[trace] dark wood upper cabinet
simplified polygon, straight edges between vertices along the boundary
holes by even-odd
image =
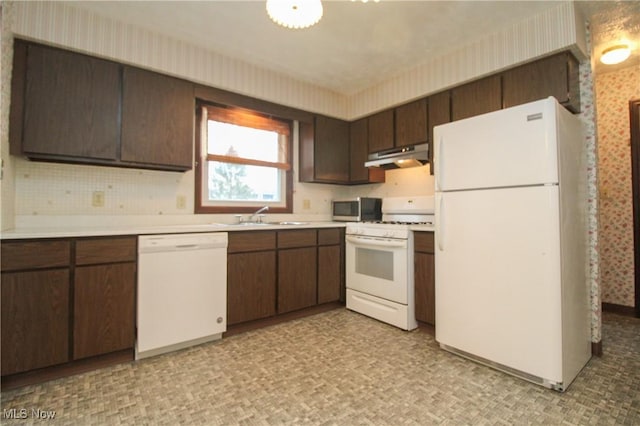
[[[400,106],[395,109],[395,147],[401,147],[408,146],[428,142],[428,110],[427,99],[425,98]]]
[[[363,165],[368,159],[368,119],[366,117],[350,122],[350,135],[349,139],[350,147],[350,175],[349,180],[351,184],[377,183],[381,183],[385,181],[385,175],[384,170],[377,168],[368,168]]]
[[[434,146],[437,142],[434,137],[433,130],[435,126],[451,122],[451,95],[450,91],[445,91],[430,96],[428,99],[428,131],[430,143],[429,156],[430,170],[430,174],[434,174],[435,167],[433,161]]]
[[[14,145],[21,142],[22,151],[33,157],[49,158],[62,157],[86,157],[108,160],[116,160],[119,136],[120,73],[118,64],[84,55],[38,45],[16,42],[17,50],[26,49],[26,76],[24,77],[23,122],[15,125],[22,125],[22,141],[14,141]]]
[[[455,88],[451,90],[451,103],[452,121],[458,120],[502,109],[501,75],[494,75]]]
[[[313,123],[300,122],[300,181],[305,182],[332,183],[344,184],[349,182],[349,122],[329,117],[319,115],[314,117]]]
[[[306,182],[317,182],[345,184],[349,182],[349,123],[346,121],[319,115],[314,118],[313,132],[309,126],[302,130],[300,141],[301,145],[300,150],[305,159],[300,162],[307,166],[301,168],[300,180]]]
[[[368,117],[368,152],[371,153],[377,152],[392,148],[394,147],[394,109],[390,109],[375,114]]]
[[[186,81],[69,51],[20,40],[14,42],[14,65],[12,79],[12,97],[10,109],[10,139],[11,153],[37,160],[181,171],[191,169],[193,153],[194,107],[195,103],[193,85]]]
[[[578,61],[568,52],[564,52],[532,62],[504,72],[503,77],[503,103],[505,108],[553,96],[564,106],[572,112],[580,112],[580,99]]]
[[[186,171],[192,167],[194,113],[195,103],[192,84],[186,81],[131,67],[124,67],[123,74],[122,149],[122,160],[126,162],[154,164]]]

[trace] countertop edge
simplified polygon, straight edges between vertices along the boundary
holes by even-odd
[[[200,233],[211,232],[234,232],[253,231],[286,230],[317,228],[327,228],[346,227],[346,222],[309,222],[304,224],[288,225],[283,224],[251,225],[217,224],[219,223],[204,224],[163,225],[150,227],[134,226],[101,228],[97,227],[85,228],[39,228],[6,230],[0,233],[0,240],[5,241],[12,240],[33,239],[99,237],[106,236],[144,235]]]

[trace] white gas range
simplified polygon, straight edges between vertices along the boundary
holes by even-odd
[[[414,294],[414,252],[412,224],[434,224],[434,196],[417,196],[415,197],[385,197],[382,202],[383,221],[377,222],[367,222],[347,223],[346,230],[346,308],[406,330],[416,329]]]

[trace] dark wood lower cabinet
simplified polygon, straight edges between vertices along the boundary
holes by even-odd
[[[317,274],[317,267],[316,246],[313,247],[279,250],[278,255],[278,313],[284,313],[312,306],[317,304],[317,296],[316,292],[317,284],[316,278]]]
[[[318,250],[318,304],[336,301],[340,300],[341,294],[342,275],[341,270],[341,263],[342,251],[340,246],[320,246]]]
[[[227,325],[231,325],[276,315],[276,254],[275,250],[266,251],[229,254],[227,260],[228,270],[227,285]]]
[[[435,325],[435,266],[434,243],[434,232],[415,232],[414,235],[415,248],[414,252],[415,276],[415,312],[416,320]]]
[[[236,325],[301,310],[320,304],[343,301],[344,285],[343,245],[344,231],[340,228],[307,228],[272,231],[236,232],[229,232],[227,292],[227,317],[228,325]]]
[[[134,307],[136,267],[135,263],[113,264],[77,267],[75,271],[74,296],[74,324],[73,355],[74,359],[78,359],[116,351],[133,347],[135,342],[135,305]]]
[[[120,237],[9,241],[2,241],[1,321],[2,373],[2,385],[35,383],[44,379],[63,376],[83,363],[87,371],[92,362],[102,365],[133,359],[135,333],[136,236]]]
[[[1,293],[2,307],[1,317],[2,323],[1,333],[2,345],[1,370],[3,376],[63,363],[69,361],[69,269],[64,269],[2,273]]]

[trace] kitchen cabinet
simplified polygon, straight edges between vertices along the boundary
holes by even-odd
[[[344,286],[344,247],[343,243],[344,239],[344,231],[340,228],[318,229],[318,254],[317,303],[319,304],[337,301],[344,300],[343,290]]]
[[[15,59],[16,65],[13,84],[13,97],[11,131],[13,141],[12,153],[19,154],[23,153],[32,158],[47,159],[83,159],[92,158],[113,161],[117,159],[119,132],[120,72],[118,64],[84,55],[19,41],[15,43]]]
[[[282,314],[321,304],[343,300],[344,286],[343,243],[344,237],[343,228],[299,229],[268,231],[246,231],[229,233],[228,260],[228,324],[232,325]]]
[[[374,167],[370,168],[365,167],[364,164],[368,159],[368,118],[363,118],[350,123],[350,135],[349,139],[350,155],[349,181],[353,184],[368,183],[385,183],[385,174],[383,169]]]
[[[418,100],[400,106],[395,109],[395,146],[400,147],[409,146],[428,142],[428,109],[427,98]]]
[[[563,52],[503,72],[503,106],[506,108],[552,96],[556,98],[561,104],[574,113],[580,112],[579,63],[570,52]]]
[[[394,109],[390,109],[372,115],[368,117],[368,152],[373,153],[393,148],[395,143],[394,140]]]
[[[231,325],[276,315],[276,231],[259,231],[257,232],[230,232],[228,236],[227,277],[227,324]]]
[[[500,110],[502,106],[501,75],[497,74],[460,86],[456,87],[451,90],[451,115],[452,121],[458,120],[493,111]]]
[[[1,344],[2,348],[1,369],[2,376],[13,374],[64,363],[69,360],[69,338],[70,244],[66,241],[48,241],[44,242],[2,242],[1,305]]]
[[[349,147],[349,123],[343,120],[317,115],[314,119],[314,123],[300,123],[300,181],[305,182],[334,183],[342,184],[349,183],[349,168],[350,164]]]
[[[139,163],[183,170],[191,169],[193,153],[193,130],[195,102],[192,83],[145,70],[125,66],[123,70],[122,117],[122,162]]]
[[[78,359],[135,347],[135,331],[136,253],[136,237],[119,237],[117,238],[86,239],[76,241],[75,258],[74,297],[73,358]]]
[[[313,229],[304,229],[302,230],[294,230],[278,231],[277,236],[278,258],[278,283],[277,310],[279,314],[293,311],[312,306],[317,304],[317,231]]]
[[[435,271],[434,232],[414,232],[415,293],[415,312],[416,320],[435,325]]]
[[[189,82],[86,55],[16,39],[12,80],[12,98],[10,108],[10,153],[36,160],[180,171],[191,170],[193,152],[194,102],[193,85]]]
[[[135,339],[136,237],[120,237],[14,241],[2,242],[2,375],[6,376],[46,367],[69,363],[80,359],[134,348]]]
[[[433,130],[435,126],[451,122],[451,96],[450,91],[445,91],[429,96],[428,101],[429,106],[428,111],[428,133],[430,142],[429,152],[430,174],[433,175],[435,169],[433,161],[434,146],[437,142],[434,137]]]

